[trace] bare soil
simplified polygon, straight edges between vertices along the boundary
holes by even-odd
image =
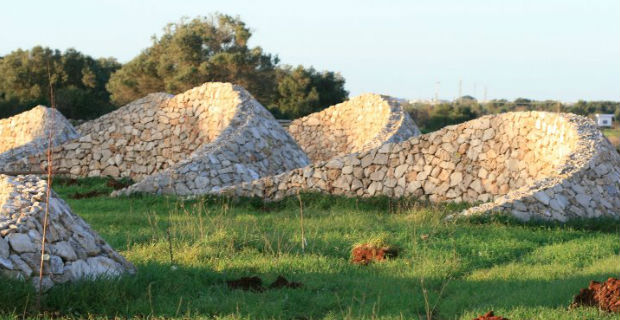
[[[394,258],[398,256],[398,249],[389,246],[377,247],[370,244],[362,244],[353,248],[352,253],[352,264],[367,265],[372,262],[377,261],[382,261],[388,258]]]
[[[256,276],[251,277],[243,277],[235,280],[231,280],[227,281],[227,284],[230,289],[239,289],[247,291],[251,291],[262,292],[266,290],[262,284],[262,279]],[[294,288],[299,288],[303,286],[303,284],[299,282],[289,282],[286,278],[281,275],[280,274],[275,281],[269,285],[268,289]]]
[[[256,276],[251,277],[243,277],[239,279],[235,280],[227,280],[227,284],[230,289],[239,289],[247,291],[252,291],[261,292],[265,290],[262,285],[262,279]]]
[[[303,284],[299,282],[290,282],[284,277],[280,275],[269,287],[270,289],[289,288],[299,288],[303,286]]]
[[[128,180],[117,180],[113,178],[109,177],[109,178],[106,184],[109,188],[110,187],[115,190],[119,190],[130,186],[133,182]]]
[[[574,297],[573,302],[570,307],[593,306],[605,311],[618,313],[620,310],[620,280],[616,278],[608,278],[608,280],[604,282],[591,281],[588,288],[584,288]]]
[[[79,199],[90,198],[99,196],[103,195],[107,195],[108,193],[100,191],[94,190],[92,191],[91,191],[83,193],[77,192],[69,196],[70,198],[75,199]]]

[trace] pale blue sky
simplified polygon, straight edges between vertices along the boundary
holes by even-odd
[[[94,57],[113,56],[125,63],[150,44],[150,35],[161,33],[163,26],[184,16],[192,17],[217,12],[240,16],[253,30],[251,45],[259,45],[268,52],[278,54],[283,64],[297,64],[341,72],[347,81],[346,86],[353,96],[365,92],[374,92],[407,98],[432,98],[438,81],[440,98],[451,99],[457,95],[459,79],[463,80],[463,93],[482,97],[486,85],[489,99],[527,97],[538,99],[558,99],[566,101],[603,99],[620,100],[620,0],[501,0],[329,1],[236,1],[230,0],[208,1],[168,1],[160,0],[140,1],[118,0],[94,1],[24,1],[3,2],[0,15],[0,55],[39,44],[61,49],[72,47]]]

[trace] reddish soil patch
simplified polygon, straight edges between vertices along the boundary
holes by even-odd
[[[391,247],[386,246],[382,247],[376,247],[372,245],[368,244],[364,244],[353,248],[352,253],[352,263],[362,265],[366,265],[374,261],[382,261],[388,258],[395,258],[398,254],[398,249]]]
[[[602,310],[610,312],[620,312],[620,280],[616,278],[608,278],[608,280],[602,283],[595,281],[591,281],[588,288],[584,288],[575,296],[571,307],[588,306],[595,306]]]
[[[299,288],[303,286],[303,284],[299,282],[290,282],[284,277],[280,275],[269,287],[270,289],[289,288]]]
[[[117,180],[113,178],[110,177],[107,182],[106,184],[107,186],[112,188],[115,190],[119,190],[127,187],[131,185],[132,184],[131,181],[127,180],[128,181],[122,180]]]
[[[83,193],[77,192],[69,196],[70,198],[75,199],[80,199],[96,197],[102,195],[106,195],[107,193],[100,191],[92,190],[94,191],[91,191]]]
[[[485,314],[474,319],[472,320],[508,320],[510,319],[506,318],[499,316],[495,316],[493,311],[490,311]]]
[[[239,279],[235,280],[227,280],[227,284],[230,289],[239,289],[247,291],[254,291],[261,292],[265,290],[262,286],[262,281],[259,277],[255,276],[253,277],[243,277]]]

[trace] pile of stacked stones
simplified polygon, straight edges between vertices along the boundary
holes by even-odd
[[[8,168],[3,168],[4,164],[10,163],[26,157],[43,153],[47,150],[50,140],[50,131],[53,130],[51,138],[52,145],[55,146],[70,140],[80,137],[74,128],[62,114],[55,109],[47,108],[43,106],[36,106],[35,108],[15,116],[4,119],[0,119],[0,171],[10,169]]]
[[[293,121],[288,128],[289,132],[313,162],[323,161],[336,157],[367,150],[392,142],[400,142],[421,133],[408,114],[403,109],[398,102],[389,97],[375,94],[363,94],[345,102],[330,107],[324,110]]]
[[[119,195],[144,192],[161,194],[198,195],[216,191],[222,187],[249,181],[309,165],[309,159],[292,138],[280,125],[270,113],[243,88],[226,84],[208,84],[184,95],[200,95],[201,88],[214,90],[215,101],[208,101],[212,112],[231,112],[232,116],[225,127],[207,143],[203,144],[187,157],[171,167],[149,176],[126,189],[117,191],[112,195]],[[199,127],[203,130],[208,130],[211,126],[207,124]],[[206,116],[205,120],[213,121]]]
[[[266,109],[262,106],[243,88],[226,83],[207,83],[175,96],[161,93],[148,95],[98,119],[87,122],[78,127],[80,137],[59,146],[53,150],[55,171],[69,172],[73,176],[98,176],[129,177],[140,182],[118,193],[125,194],[136,192],[169,193],[184,195],[205,193],[221,187],[280,173],[307,165],[309,161],[306,155]],[[47,165],[45,154],[38,154],[4,165],[12,170],[40,170]]]
[[[135,272],[134,266],[117,253],[78,216],[72,213],[67,204],[52,191],[49,201],[48,225],[46,232],[45,252],[43,256],[43,268],[42,289],[46,289],[58,283],[98,277],[108,277]],[[47,182],[33,175],[11,177],[0,174],[0,274],[17,278],[32,279],[38,289],[43,228],[46,205]]]
[[[608,216],[617,217],[620,213],[620,157],[591,120],[576,115],[539,112],[515,112],[498,115],[487,116],[397,143],[389,143],[373,149],[323,161],[278,175],[227,188],[221,191],[228,194],[276,199],[304,190],[352,196],[365,196],[383,195],[391,197],[414,196],[436,202],[443,201],[490,202],[468,210],[463,214],[470,214],[500,210],[507,211],[524,220],[535,218],[564,221],[570,218]]]

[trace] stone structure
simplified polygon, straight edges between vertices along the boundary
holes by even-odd
[[[323,161],[335,157],[368,150],[390,142],[399,142],[420,134],[419,130],[408,114],[402,108],[398,102],[389,97],[375,94],[364,94],[342,103],[333,106],[324,110],[293,121],[288,128],[289,132],[313,162]]]
[[[12,117],[4,119],[0,119],[0,170],[2,170],[5,164],[27,158],[29,156],[40,154],[45,152],[48,148],[50,131],[53,127],[52,138],[52,145],[55,146],[67,141],[78,137],[78,133],[62,114],[55,109],[47,108],[43,106],[36,106],[35,108]]]
[[[78,127],[80,137],[54,149],[55,169],[69,172],[74,176],[97,176],[130,177],[139,182],[125,190],[118,192],[124,194],[135,192],[170,193],[183,195],[203,193],[224,186],[279,173],[307,165],[310,161],[295,142],[266,109],[262,106],[243,88],[225,83],[208,83],[175,96],[161,93],[148,95],[98,119],[84,123]],[[37,168],[43,168],[47,165],[43,154],[9,164],[15,170]]]
[[[564,221],[570,218],[607,216],[620,217],[620,156],[591,120],[571,114],[558,114],[542,112],[516,112],[487,116],[461,124],[452,126],[398,143],[389,143],[373,149],[320,162],[281,174],[227,188],[221,191],[229,194],[276,199],[293,194],[300,190],[309,190],[351,196],[368,196],[383,195],[391,197],[412,196],[438,201],[452,201],[483,202],[483,204],[465,211],[466,215],[494,211],[506,211],[523,220],[534,218]]]
[[[46,249],[44,257],[43,280],[43,288],[47,289],[55,284],[87,278],[116,276],[126,272],[135,273],[134,266],[117,253],[78,216],[72,213],[67,204],[52,191],[49,202],[49,215],[46,236]],[[38,287],[44,217],[46,208],[47,182],[33,175],[11,177],[0,174],[0,274],[16,277],[31,278]]]

